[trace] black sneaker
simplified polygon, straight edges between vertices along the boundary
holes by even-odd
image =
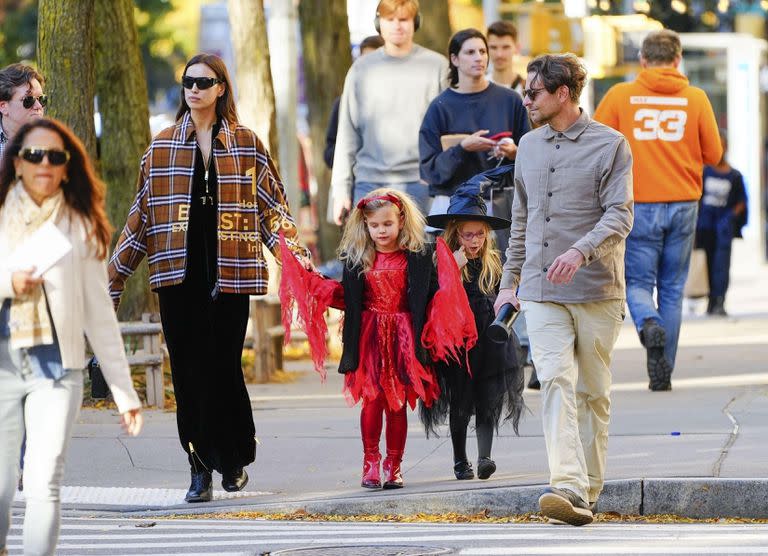
[[[496,470],[496,465],[494,461],[488,457],[480,457],[478,460],[477,470],[478,469],[477,475],[479,479],[483,480],[487,480]]]
[[[541,513],[548,518],[569,524],[575,526],[580,526],[592,523],[593,519],[593,514],[586,502],[573,492],[567,489],[562,489],[551,487],[547,487],[545,491],[539,498],[539,504]]]
[[[471,465],[468,461],[460,461],[454,464],[454,473],[457,480],[471,480],[475,478],[474,472]]]
[[[664,349],[666,342],[666,332],[662,326],[654,320],[649,319],[644,322],[640,335],[640,339],[647,352],[647,370],[649,378],[649,389],[653,391],[666,391],[671,390],[671,376],[673,369],[671,364],[664,354]]]

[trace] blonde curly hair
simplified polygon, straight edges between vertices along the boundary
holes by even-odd
[[[403,225],[398,237],[398,242],[400,249],[413,252],[424,252],[426,243],[425,227],[426,223],[425,219],[418,207],[409,195],[390,188],[379,188],[366,195],[352,211],[346,225],[338,250],[339,259],[344,262],[350,267],[359,267],[363,273],[372,268],[375,258],[375,245],[369,234],[366,223],[366,218],[381,208],[392,207],[398,210]],[[389,195],[399,202],[386,199]]]

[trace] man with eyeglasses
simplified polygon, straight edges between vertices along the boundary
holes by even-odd
[[[18,63],[14,63],[0,70],[0,159],[2,156],[6,145],[20,127],[32,119],[43,117],[48,98],[43,93],[44,79],[40,73],[30,66]]]
[[[632,156],[626,138],[609,127],[594,121],[579,106],[579,99],[588,74],[574,54],[540,56],[529,63],[524,103],[533,122],[541,126],[521,137],[517,155],[511,232],[496,310],[508,302],[521,307],[526,316],[531,347],[541,387],[543,427],[550,472],[550,485],[539,499],[540,511],[550,519],[576,525],[591,523],[596,502],[603,487],[610,413],[611,355],[624,318],[625,291],[624,274],[624,246],[633,222],[632,179]]]

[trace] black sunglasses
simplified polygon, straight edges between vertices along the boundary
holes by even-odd
[[[20,151],[19,156],[24,160],[33,164],[40,164],[45,157],[47,157],[49,163],[53,166],[60,166],[66,164],[70,158],[70,154],[67,150],[39,147],[25,147]]]
[[[222,83],[223,81],[219,79],[210,77],[191,77],[186,75],[182,77],[182,84],[184,88],[188,89],[192,89],[195,84],[199,90],[203,90],[208,89],[212,87],[218,83]]]
[[[532,89],[524,89],[523,94],[523,98],[530,98],[531,101],[534,102],[539,93],[547,89],[544,87],[541,88]]]
[[[21,100],[22,104],[25,109],[29,109],[33,107],[36,101],[39,101],[41,106],[44,107],[47,105],[48,99],[47,95],[44,94],[37,97],[30,95],[24,96]]]

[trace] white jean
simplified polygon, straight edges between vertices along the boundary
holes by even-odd
[[[83,390],[83,376],[81,371],[72,371],[57,381],[36,377],[0,367],[0,555],[5,546],[10,524],[11,508],[18,481],[19,467],[19,455],[24,434],[28,437],[24,462],[24,493],[26,504],[23,538],[25,556],[46,556],[54,554],[60,527],[60,488],[64,470],[65,455],[82,400]]]
[[[546,302],[521,301],[525,313],[533,360],[541,386],[542,406],[542,418],[550,472],[550,487],[570,489],[586,502],[595,502],[603,489],[610,414],[611,359],[613,348],[624,320],[624,300],[609,300],[597,302],[564,304]]]

